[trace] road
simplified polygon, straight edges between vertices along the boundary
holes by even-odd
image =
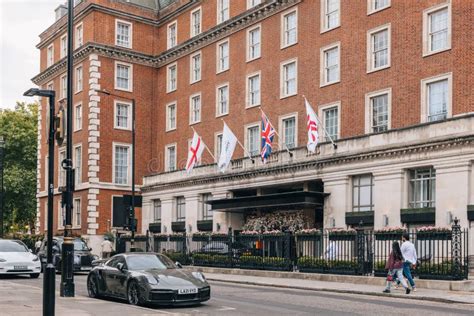
[[[212,299],[200,306],[177,308],[142,308],[130,306],[120,301],[111,301],[103,302],[110,306],[110,310],[120,310],[125,314],[143,315],[164,314],[189,315],[269,315],[273,316],[282,315],[408,315],[418,315],[423,312],[431,315],[473,315],[474,306],[470,305],[437,303],[420,301],[346,294],[318,292],[232,284],[220,282],[211,282],[212,292]],[[42,279],[31,279],[27,277],[0,278],[0,289],[4,288],[6,284],[15,284],[38,289],[37,294],[42,287]],[[88,313],[96,314],[93,312],[94,300],[87,299],[86,280],[86,275],[75,275],[76,297],[91,307]],[[58,290],[60,276],[57,275],[57,288]],[[33,299],[40,300],[40,296],[38,295]],[[96,315],[103,315],[102,311]],[[73,316],[74,312],[68,315]]]

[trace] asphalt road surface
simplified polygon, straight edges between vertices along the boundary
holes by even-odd
[[[331,293],[275,288],[270,287],[239,285],[220,282],[211,282],[211,300],[198,306],[175,308],[140,308],[142,315],[150,315],[161,312],[168,314],[191,315],[256,315],[260,316],[267,315],[275,316],[280,315],[415,315],[426,313],[433,315],[474,315],[474,305],[436,303],[421,301],[347,294]],[[38,288],[42,288],[42,276],[38,279],[31,279],[27,277],[9,277],[6,281]],[[87,275],[75,275],[76,297],[83,297],[85,301],[87,296],[86,279]],[[122,304],[127,304],[120,301],[108,300],[107,304]],[[58,289],[60,276],[56,275]],[[126,305],[127,309],[136,307]]]

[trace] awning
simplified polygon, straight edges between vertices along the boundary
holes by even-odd
[[[207,203],[212,205],[212,211],[233,212],[242,213],[258,209],[267,209],[276,210],[281,209],[285,210],[309,208],[322,208],[324,201],[324,197],[328,196],[329,193],[309,191],[299,191],[295,192],[291,192],[271,194],[256,196],[250,196],[208,201]]]

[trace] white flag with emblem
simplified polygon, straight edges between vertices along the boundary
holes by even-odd
[[[224,124],[222,140],[221,149],[218,166],[221,172],[225,172],[232,158],[237,142],[237,138],[226,124],[225,122]]]
[[[311,106],[307,100],[305,98],[305,103],[307,115],[307,129],[308,137],[307,148],[309,152],[314,153],[316,152],[316,148],[318,143],[319,134],[318,133],[317,118],[316,114]]]

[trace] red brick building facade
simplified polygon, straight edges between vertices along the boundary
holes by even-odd
[[[146,175],[144,217],[138,212],[140,231],[145,232],[153,218],[153,201],[160,199],[160,183],[170,188],[186,181],[175,169],[183,169],[194,127],[211,152],[216,155],[223,119],[251,154],[258,154],[261,108],[265,112],[281,137],[276,137],[274,151],[288,147],[296,152],[305,150],[307,137],[304,95],[318,114],[323,125],[338,143],[378,138],[383,145],[391,144],[392,134],[441,127],[459,118],[469,125],[474,102],[472,91],[473,5],[470,1],[452,0],[401,1],[389,0],[286,0],[132,1],[84,0],[75,6],[75,67],[82,67],[82,75],[75,73],[74,105],[81,105],[81,111],[75,107],[73,145],[82,147],[80,155],[82,176],[76,187],[75,221],[77,232],[95,239],[123,223],[114,216],[114,198],[130,192],[131,98],[135,98],[137,115],[137,184],[142,185]],[[44,88],[52,87],[61,96],[61,76],[66,72],[66,62],[62,53],[62,38],[66,31],[66,17],[62,17],[40,35],[41,69],[33,81]],[[46,202],[47,108],[45,100],[41,101],[38,174],[38,228],[43,231]],[[330,202],[323,207],[331,210],[324,223],[344,221],[344,212],[355,206],[339,206]],[[170,231],[176,206],[176,200],[160,207],[160,216],[171,215],[172,219],[158,219],[164,231]],[[332,152],[321,129],[321,156],[310,157],[314,162],[327,156],[338,157],[344,150]],[[347,143],[349,155],[379,147],[369,141],[354,147]],[[470,186],[465,193],[463,205],[474,204],[474,190]],[[470,152],[465,165],[467,178],[472,179],[472,157]],[[220,227],[226,227],[240,220],[219,217]],[[191,232],[196,230],[197,215],[185,220]],[[216,161],[205,151],[201,165],[211,164]],[[213,184],[197,193],[220,191],[219,184]],[[58,194],[55,198],[56,219],[61,220]],[[200,198],[194,197],[191,208],[202,209]],[[233,158],[237,160],[246,156],[238,146]],[[397,209],[414,206],[418,202],[410,200]],[[347,191],[354,184],[347,174]],[[56,148],[56,166],[62,149]],[[370,193],[369,212],[375,203]],[[109,96],[96,90],[106,90],[114,94]],[[120,200],[116,199],[116,215],[119,211]]]

